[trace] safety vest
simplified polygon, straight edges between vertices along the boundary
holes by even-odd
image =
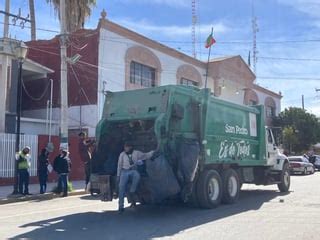
[[[23,169],[28,169],[30,166],[30,164],[27,157],[29,156],[27,155],[26,155],[21,152],[19,154],[18,165],[18,169],[22,170]]]

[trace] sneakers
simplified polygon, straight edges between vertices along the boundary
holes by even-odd
[[[136,202],[132,202],[130,206],[130,208],[136,208]]]

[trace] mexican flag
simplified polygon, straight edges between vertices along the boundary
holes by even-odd
[[[205,48],[209,48],[210,47],[215,43],[216,43],[216,41],[213,37],[213,32],[211,32],[211,33],[208,37],[206,41],[206,43]]]

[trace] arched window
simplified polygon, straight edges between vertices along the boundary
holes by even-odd
[[[254,90],[250,89],[246,89],[245,91],[244,100],[244,104],[247,105],[255,105],[259,104],[259,99],[257,94]]]
[[[268,96],[265,100],[265,101],[266,117],[271,118],[275,116],[276,110],[276,104],[273,98],[269,97]]]
[[[160,61],[156,55],[152,51],[147,48],[140,46],[133,46],[127,50],[125,58],[126,66],[126,72],[125,81],[126,89],[128,90],[132,89],[136,89],[148,87],[152,87],[160,85],[160,81],[161,65]]]
[[[177,82],[178,86],[180,84],[184,85],[201,87],[202,83],[201,75],[198,70],[194,67],[190,65],[184,64],[185,65],[181,65],[177,70],[176,79],[177,77]]]

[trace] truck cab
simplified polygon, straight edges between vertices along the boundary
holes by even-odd
[[[273,134],[272,128],[266,127],[266,139],[267,147],[266,145],[267,153],[267,164],[270,166],[272,170],[279,171],[283,168],[283,164],[289,164],[288,159],[285,155],[281,153],[278,147]]]

